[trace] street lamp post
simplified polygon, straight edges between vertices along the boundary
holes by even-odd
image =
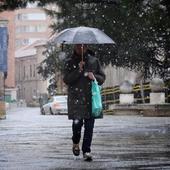
[[[4,56],[2,54],[0,57],[2,58],[0,58],[2,62],[2,64],[0,61],[0,83],[1,81],[0,85],[1,83],[0,94],[0,119],[5,119],[6,117],[6,112],[5,97],[5,81],[7,73],[7,71],[3,64],[3,60]],[[8,23],[8,20],[4,19],[1,19],[0,17],[0,28],[6,28]],[[2,42],[1,45],[0,50],[4,50],[3,47],[4,49],[3,45],[4,45],[3,43],[5,42]],[[8,36],[7,38],[7,33],[5,36],[6,36],[5,39],[7,40]],[[6,43],[6,49],[7,47],[7,42]],[[1,35],[2,38],[4,35]],[[0,33],[4,34],[1,32],[0,32]]]

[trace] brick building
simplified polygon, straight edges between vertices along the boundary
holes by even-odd
[[[48,17],[43,9],[37,8],[35,4],[31,5],[28,5],[28,7],[24,9],[20,9],[13,11],[5,11],[0,13],[0,18],[2,18],[6,20],[8,20],[8,37],[9,35],[8,44],[8,74],[7,78],[5,82],[5,91],[6,101],[10,102],[14,100],[17,100],[17,93],[16,95],[17,88],[15,82],[15,50],[16,50],[32,43],[33,43],[38,40],[44,40],[48,39],[51,33],[51,31],[49,28],[49,26],[51,22],[50,18]]]
[[[17,95],[17,99],[25,101],[27,104],[32,103],[34,99],[38,99],[39,98],[41,94],[47,94],[48,80],[43,80],[43,79],[37,72],[37,67],[44,58],[43,52],[45,48],[44,47],[45,43],[46,45],[46,41],[38,40],[40,41],[37,41],[32,44],[22,48],[16,51],[15,56],[16,54],[15,66],[16,64],[16,77]]]

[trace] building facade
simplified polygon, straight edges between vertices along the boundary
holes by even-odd
[[[46,14],[44,10],[39,8],[27,8],[25,9],[19,9],[15,11],[15,28],[16,30],[15,35],[16,33],[15,41],[15,45],[16,49],[18,49],[22,47],[33,43],[38,40],[45,40],[49,38],[51,34],[51,31],[49,27],[51,20]]]
[[[0,18],[2,18],[8,21],[7,27],[8,29],[8,38],[9,36],[8,41],[8,66],[7,79],[5,81],[6,90],[11,91],[12,89],[16,92],[15,85],[15,20],[15,16],[13,11],[6,11],[2,13],[0,13]]]
[[[37,72],[37,67],[44,58],[43,54],[45,42],[40,41],[42,42],[37,41],[31,45],[16,51],[16,59],[15,63],[16,67],[16,77],[17,97],[18,101],[22,100],[26,102],[28,104],[39,98],[41,94],[47,94],[48,80],[43,80],[43,79]]]
[[[45,58],[44,51],[46,50],[45,46],[47,42],[48,41],[45,41],[39,40],[30,45],[27,46],[16,51],[15,55],[16,57],[15,66],[16,64],[16,77],[17,97],[18,101],[22,100],[26,102],[26,104],[29,104],[36,100],[37,100],[41,97],[45,96],[49,96],[47,88],[48,88],[49,84],[49,80],[44,80],[43,78],[38,72],[37,68],[40,64]],[[63,79],[61,73],[56,73],[57,81],[57,93],[60,94],[66,93],[66,88],[63,82]]]
[[[15,68],[16,70],[15,61],[15,50],[19,49],[34,42],[38,40],[44,40],[48,39],[51,34],[51,30],[49,27],[51,20],[46,14],[44,10],[36,7],[36,5],[28,5],[28,7],[24,9],[20,9],[13,11],[5,11],[0,13],[0,18],[2,18],[6,20],[8,20],[8,50],[8,67],[7,78],[5,81],[5,91],[6,101],[9,102],[14,101],[12,100],[17,100],[17,96],[16,94],[17,88],[15,82]]]

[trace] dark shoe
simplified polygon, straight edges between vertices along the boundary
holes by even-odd
[[[73,144],[73,148],[72,149],[73,153],[75,156],[79,156],[80,155],[80,151],[79,144]]]
[[[84,161],[88,161],[89,162],[93,160],[91,155],[90,152],[87,152],[83,154]]]

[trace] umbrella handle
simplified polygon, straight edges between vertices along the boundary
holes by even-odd
[[[83,61],[83,50],[84,52],[83,47],[83,43],[81,46],[81,61]]]

